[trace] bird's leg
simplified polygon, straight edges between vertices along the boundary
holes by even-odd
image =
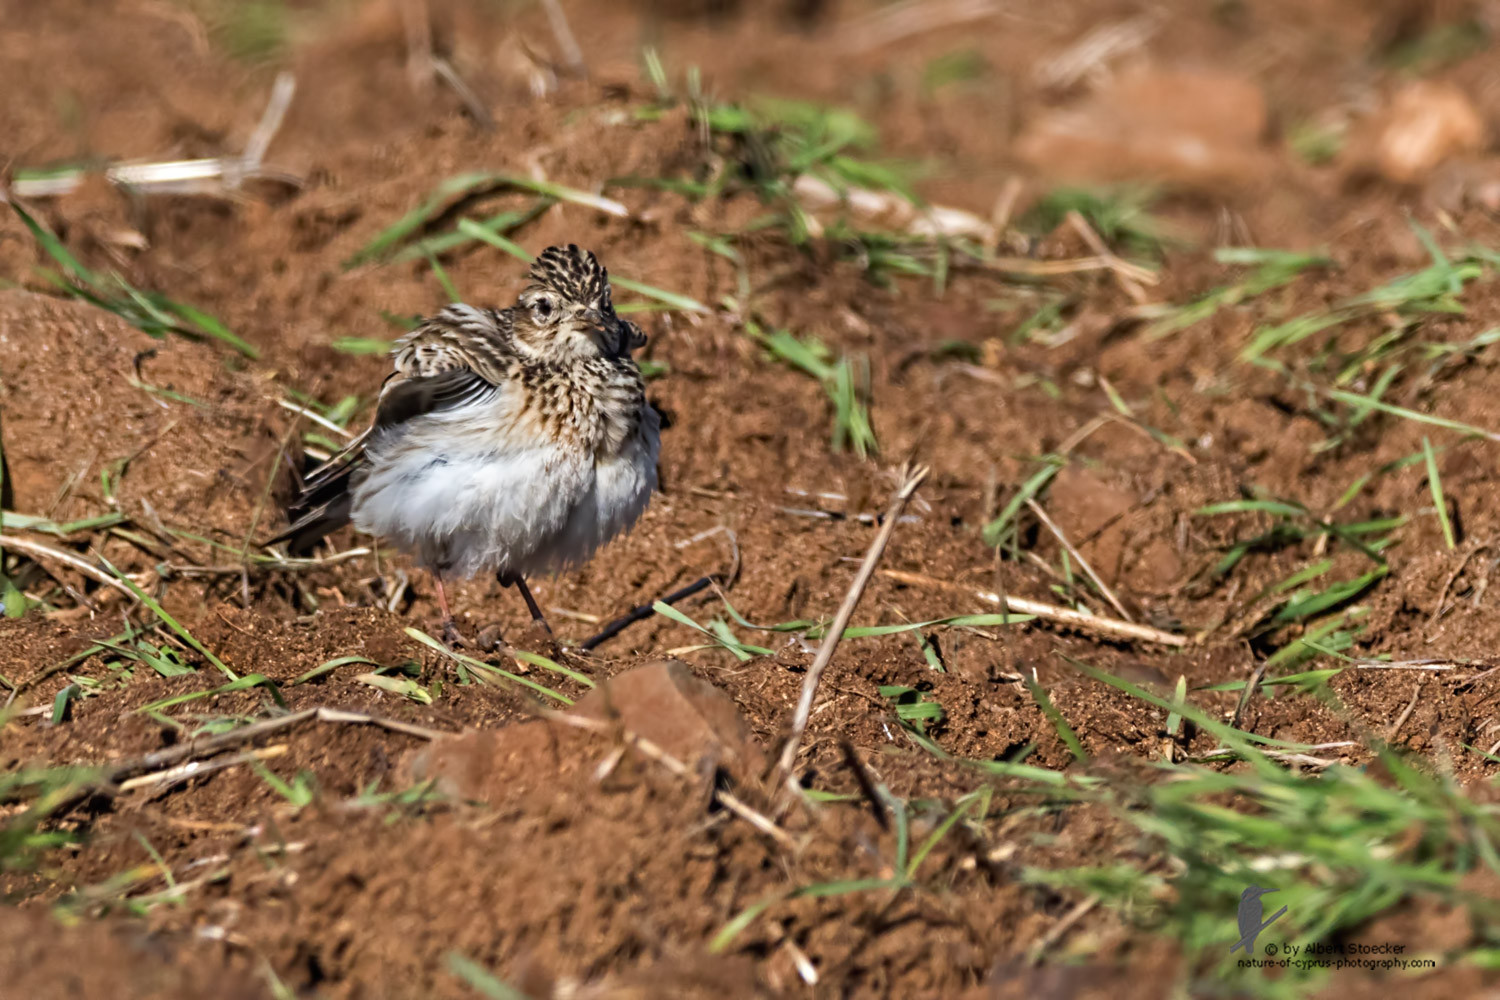
[[[577,647],[581,650],[590,650],[619,634],[626,628],[655,614],[654,604],[648,604],[636,608],[626,615],[611,622],[592,637],[586,640]],[[706,576],[660,599],[661,603],[669,606],[696,594],[713,584],[717,578],[711,576]]]
[[[500,573],[498,578],[502,585],[509,586],[513,585],[517,588],[526,604],[534,622],[538,623],[549,636],[553,634],[549,625],[529,589],[523,577],[518,574]]]
[[[467,645],[457,628],[450,609],[440,571],[433,570],[432,574],[436,595],[442,616],[442,639],[450,648],[454,648]]]

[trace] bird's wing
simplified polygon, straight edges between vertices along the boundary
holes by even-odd
[[[514,363],[509,313],[452,305],[398,341],[393,349],[393,370],[383,383],[371,426],[333,456],[307,474],[288,510],[290,527],[265,544],[290,541],[289,552],[305,552],[322,537],[348,522],[351,508],[350,488],[354,476],[364,463],[366,447],[372,439],[424,415],[482,402],[500,393]]]

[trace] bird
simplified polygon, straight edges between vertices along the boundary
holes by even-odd
[[[1268,920],[1262,922],[1263,908],[1262,895],[1280,890],[1260,887],[1252,884],[1243,891],[1237,910],[1237,925],[1241,938],[1230,950],[1231,954],[1242,946],[1248,954],[1254,954],[1256,940],[1260,933],[1286,911],[1285,906]]]
[[[444,584],[493,572],[503,585],[517,587],[534,621],[552,632],[525,581],[577,567],[639,520],[657,486],[661,420],[645,396],[643,375],[631,354],[647,342],[641,328],[617,316],[607,271],[593,252],[569,244],[549,247],[532,262],[528,283],[510,307],[496,310],[455,302],[422,322],[392,345],[392,369],[380,389],[372,422],[362,434],[305,476],[288,509],[289,526],[267,544],[287,542],[289,554],[305,554],[329,533],[347,524],[393,544],[431,574],[448,645],[467,645],[455,624]]]

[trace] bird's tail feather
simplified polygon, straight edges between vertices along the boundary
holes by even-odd
[[[295,557],[304,556],[320,541],[330,533],[349,523],[353,500],[348,487],[357,465],[351,463],[335,475],[323,478],[310,485],[290,506],[288,513],[291,523],[289,527],[263,544],[270,545],[287,542],[289,554]]]

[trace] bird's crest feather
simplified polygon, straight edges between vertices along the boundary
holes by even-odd
[[[546,249],[532,264],[531,273],[534,282],[557,293],[570,301],[603,309],[612,308],[610,288],[607,271],[592,252],[583,250],[574,243],[563,246],[553,246]]]

